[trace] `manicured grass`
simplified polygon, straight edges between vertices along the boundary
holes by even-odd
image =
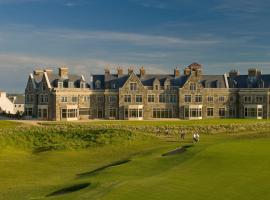
[[[0,149],[0,199],[8,200],[27,199],[61,199],[65,200],[74,199],[86,200],[91,199],[107,200],[108,199],[116,200],[158,199],[162,200],[166,199],[205,200],[228,199],[233,200],[244,199],[270,199],[270,172],[269,168],[270,164],[270,131],[260,132],[241,133],[232,135],[225,134],[213,135],[201,135],[201,141],[197,144],[193,144],[190,135],[181,144],[176,137],[171,135],[159,137],[149,136],[137,132],[131,139],[115,140],[107,144],[86,147],[86,149],[71,150],[67,148],[60,151],[51,150],[38,153],[32,151],[33,145],[26,148],[19,148],[15,145],[8,145]],[[177,154],[164,156],[161,155],[183,145],[193,145]],[[54,134],[52,134],[45,144],[52,142],[60,143],[66,136],[55,135],[62,140],[54,140]],[[70,134],[81,139],[81,134]],[[119,137],[124,137],[121,133],[116,132]],[[44,138],[40,133],[38,137]],[[44,144],[41,139],[40,146]]]
[[[13,128],[17,126],[22,125],[21,123],[13,121],[1,120],[0,121],[0,129]]]

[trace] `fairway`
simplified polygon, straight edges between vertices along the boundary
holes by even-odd
[[[124,141],[114,139],[112,144],[96,145],[81,149],[67,149],[36,152],[12,142],[0,150],[0,199],[6,200],[29,199],[120,199],[176,199],[196,200],[237,199],[270,199],[270,193],[268,189],[270,185],[270,147],[270,133],[266,132],[241,133],[230,135],[225,133],[216,135],[201,135],[201,141],[194,145],[189,134],[184,142],[180,142],[178,136],[174,135],[162,136],[147,136],[147,133],[136,133],[132,138],[128,137]],[[181,146],[187,147],[184,151],[179,150],[174,153],[167,153]],[[120,137],[124,137],[119,132],[115,132]],[[51,136],[51,141],[58,141]]]

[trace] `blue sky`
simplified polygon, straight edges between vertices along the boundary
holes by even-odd
[[[83,73],[86,77],[92,73],[103,73],[103,68],[108,67],[114,69],[118,66],[125,68],[132,66],[136,69],[143,65],[149,73],[172,72],[175,66],[183,67],[193,62],[200,62],[204,67],[204,73],[211,74],[222,74],[227,72],[231,69],[238,69],[241,73],[245,73],[249,67],[257,67],[262,69],[263,73],[270,73],[270,28],[269,24],[270,14],[270,1],[264,0],[142,0],[0,0],[0,89],[10,91],[23,91],[25,86],[28,74],[35,68],[50,68],[55,69],[63,64],[69,67],[73,73]]]

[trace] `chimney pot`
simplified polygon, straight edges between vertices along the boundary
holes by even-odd
[[[143,66],[140,68],[140,76],[144,76],[146,73],[146,71]]]
[[[60,67],[59,70],[59,76],[62,78],[68,78],[68,68],[66,67]]]

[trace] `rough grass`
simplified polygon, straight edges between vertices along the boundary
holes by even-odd
[[[17,127],[21,125],[22,125],[22,123],[14,121],[0,120],[0,130],[3,129],[12,128]]]

